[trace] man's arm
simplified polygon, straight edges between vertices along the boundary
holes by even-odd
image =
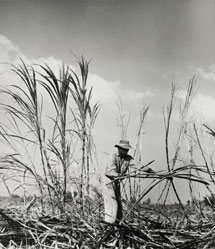
[[[139,162],[135,162],[137,161],[133,159],[131,162],[130,166],[137,170],[140,169],[141,169],[141,171],[149,173],[156,173],[153,169],[147,166],[144,166],[144,164]]]
[[[111,160],[106,169],[105,175],[110,178],[113,179],[114,177],[118,177],[119,176],[119,172],[118,174],[116,168],[117,167],[116,162],[116,154],[114,154]]]

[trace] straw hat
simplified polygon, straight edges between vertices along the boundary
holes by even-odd
[[[118,145],[117,143],[115,146],[116,147],[120,147],[126,149],[128,149],[128,151],[131,147],[128,140],[120,140]]]

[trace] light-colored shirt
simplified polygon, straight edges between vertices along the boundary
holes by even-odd
[[[106,178],[113,180],[114,178],[115,177],[123,175],[128,171],[128,169],[132,167],[134,171],[135,170],[138,170],[139,168],[145,166],[141,163],[139,163],[135,161],[133,157],[128,154],[121,158],[117,153],[113,155],[111,161],[107,166],[105,173]],[[148,167],[144,167],[143,171],[150,172],[151,174],[152,170],[152,169]]]
[[[105,175],[110,178],[111,178],[125,174],[130,166],[135,165],[131,162],[133,161],[133,157],[129,155],[128,154],[123,157],[121,157],[117,154],[114,154],[111,161],[108,165],[106,169]]]

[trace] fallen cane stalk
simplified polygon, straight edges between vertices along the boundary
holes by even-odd
[[[203,179],[198,176],[187,174],[178,173],[172,172],[168,172],[166,173],[161,174],[153,173],[144,173],[132,174],[116,177],[111,181],[113,182],[118,180],[122,180],[128,178],[145,178],[150,179],[148,178],[155,179],[160,179],[164,180],[167,179],[172,181],[174,177],[175,178],[178,178],[187,180],[194,181],[208,185],[209,185],[209,180],[207,181]]]
[[[140,168],[133,171],[126,175],[129,175],[144,169],[146,167],[153,163],[155,160],[153,160],[151,161],[145,165],[141,166]]]

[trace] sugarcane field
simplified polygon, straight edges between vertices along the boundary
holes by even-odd
[[[188,1],[166,0],[37,0],[0,0],[0,222],[0,249],[139,249],[215,249],[215,0],[192,0]]]

